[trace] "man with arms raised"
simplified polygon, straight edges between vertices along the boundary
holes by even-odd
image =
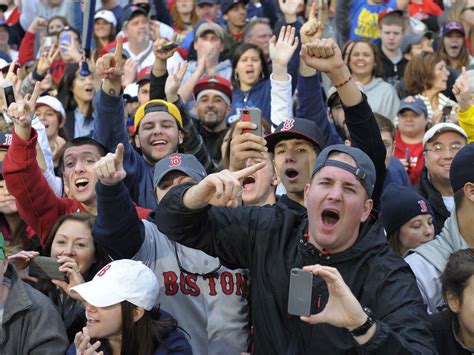
[[[308,219],[284,207],[267,208],[253,207],[225,208],[208,206],[212,204],[237,207],[241,189],[240,181],[250,172],[245,170],[234,172],[225,171],[210,175],[195,186],[185,185],[172,189],[161,201],[155,215],[158,228],[171,239],[220,258],[224,265],[248,268],[252,271],[251,301],[253,322],[256,333],[256,354],[371,352],[375,353],[430,353],[435,352],[428,319],[419,293],[415,287],[415,279],[406,263],[390,251],[380,222],[374,223],[369,216],[374,202],[371,198],[376,180],[376,171],[371,159],[359,149],[340,145],[325,148],[319,155],[309,184],[305,186],[304,202],[308,210]],[[348,92],[358,92],[349,99],[348,105],[367,104],[358,90],[342,60],[340,50],[331,39],[319,40],[303,46],[302,56],[308,65],[330,74],[343,100]],[[287,315],[290,270],[295,267],[305,267],[305,271],[318,275],[313,282],[311,318],[301,318]],[[373,139],[381,140],[379,135]]]

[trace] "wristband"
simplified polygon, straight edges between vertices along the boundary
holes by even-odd
[[[342,87],[347,84],[351,79],[352,81],[352,76],[349,76],[349,78],[347,80],[340,84],[336,85],[333,86],[336,88],[336,89]]]
[[[32,78],[37,81],[42,81],[45,77],[46,76],[41,76],[37,73],[36,69],[34,69],[31,74],[32,74]]]

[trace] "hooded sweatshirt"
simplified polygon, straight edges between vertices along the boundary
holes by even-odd
[[[364,91],[367,96],[369,104],[373,111],[383,115],[392,120],[396,117],[400,104],[400,100],[394,87],[380,78],[373,78],[368,84],[363,86]]]
[[[438,312],[444,304],[441,289],[440,275],[444,270],[450,255],[454,252],[464,249],[469,248],[469,246],[460,233],[457,221],[455,207],[451,216],[445,222],[442,232],[432,241],[422,245],[412,251],[413,253],[407,256],[405,260],[410,266],[416,276],[418,287],[422,295],[424,301],[428,308],[429,313]]]

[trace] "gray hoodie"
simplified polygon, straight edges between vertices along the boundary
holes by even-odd
[[[400,100],[396,91],[394,87],[380,78],[373,78],[369,83],[363,86],[364,92],[367,96],[368,102],[373,111],[385,116],[393,121],[397,115],[399,108],[400,104]]]
[[[441,289],[440,275],[443,272],[450,254],[459,250],[469,248],[469,246],[460,233],[457,221],[455,207],[450,216],[446,221],[440,234],[432,241],[422,245],[412,251],[405,259],[410,266],[416,277],[418,286],[422,295],[424,301],[428,308],[428,313],[437,313],[444,304]]]

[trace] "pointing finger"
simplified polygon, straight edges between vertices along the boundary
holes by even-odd
[[[115,61],[115,65],[117,65],[117,63],[119,63],[122,58],[123,39],[123,37],[122,36],[118,36],[116,45],[114,57]]]
[[[254,165],[235,172],[233,172],[234,177],[240,180],[248,176],[253,174],[259,170],[266,166],[266,162],[261,162],[259,163]]]

